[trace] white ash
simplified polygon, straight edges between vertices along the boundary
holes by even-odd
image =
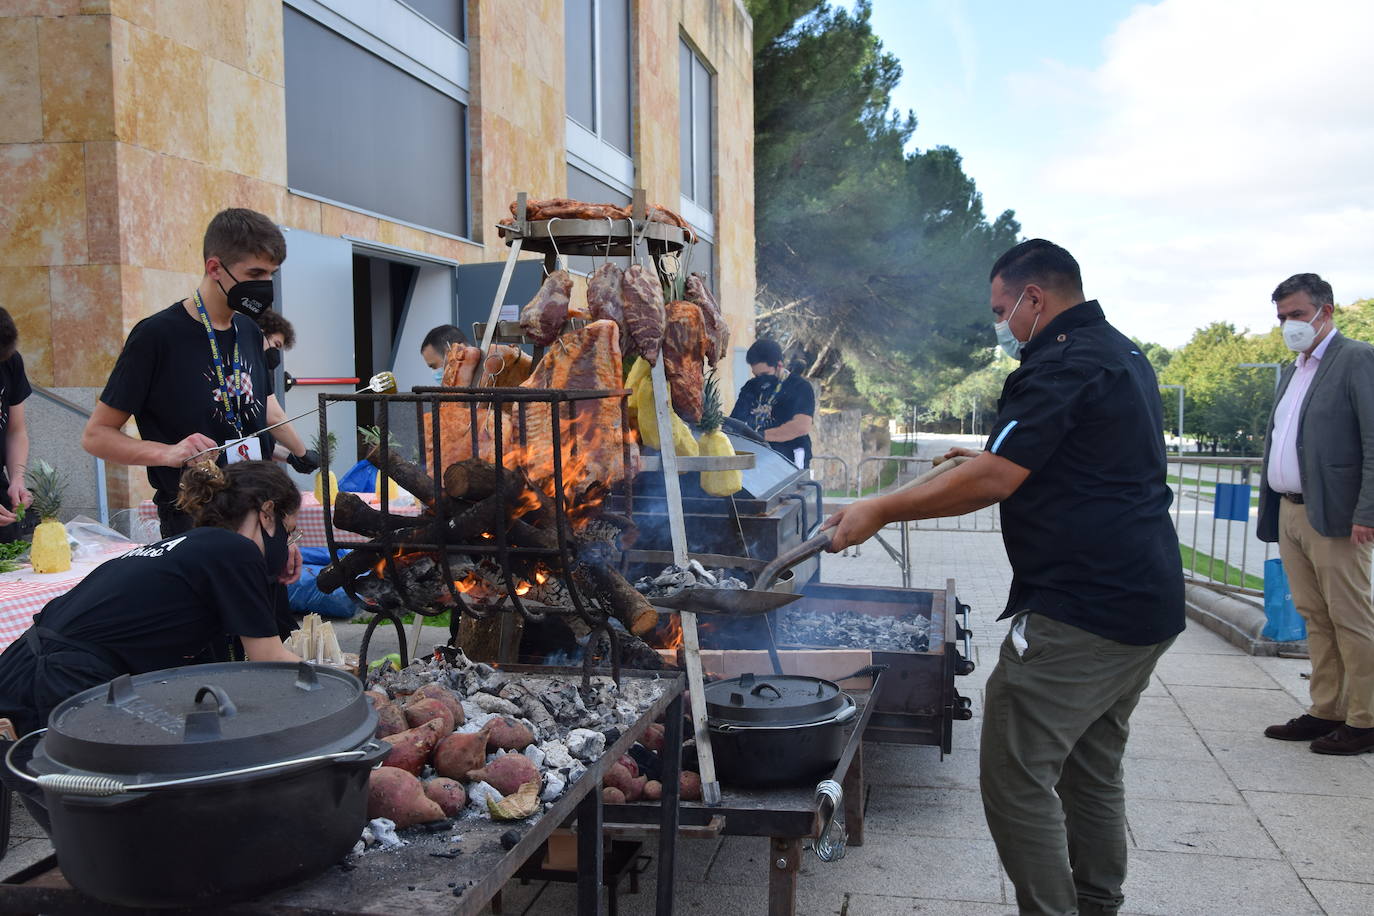
[[[468,806],[478,816],[485,819],[490,819],[490,814],[487,802],[499,803],[504,796],[494,787],[483,781],[475,781],[468,786]]]
[[[567,785],[567,778],[556,769],[545,774],[545,784],[540,796],[541,801],[547,803],[555,802],[563,793]]]
[[[779,645],[824,646],[923,652],[929,649],[931,623],[929,618],[917,613],[897,616],[867,614],[848,611],[819,612],[809,611],[784,611],[780,616],[776,638]]]
[[[588,762],[594,761],[604,753],[606,744],[606,736],[600,732],[579,728],[570,732],[567,738],[567,746],[570,753],[577,759]]]
[[[408,844],[397,835],[395,822],[387,818],[377,818],[370,821],[364,829],[361,842],[367,846],[379,845],[384,849],[390,849],[399,848]]]
[[[525,748],[523,752],[526,757],[529,758],[534,765],[541,768],[544,766],[546,754],[538,745],[532,744]]]
[[[724,569],[708,570],[698,561],[694,559],[689,561],[686,569],[671,564],[657,575],[643,577],[635,583],[636,590],[649,597],[673,597],[688,589],[696,588],[715,589],[744,589],[748,587],[746,583],[732,576]]]
[[[515,704],[501,697],[483,692],[475,693],[470,699],[482,712],[493,713],[509,716],[518,716],[522,712]]]
[[[563,741],[549,741],[539,746],[544,754],[544,762],[551,768],[560,769],[573,766],[574,760]]]

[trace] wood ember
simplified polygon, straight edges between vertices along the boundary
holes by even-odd
[[[846,611],[821,612],[805,611],[785,611],[779,614],[777,641],[779,645],[821,646],[923,652],[929,649],[931,619],[920,614],[894,615],[875,615]]]

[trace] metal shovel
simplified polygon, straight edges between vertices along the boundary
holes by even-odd
[[[770,590],[780,575],[786,570],[828,548],[832,538],[832,529],[823,531],[768,563],[755,577],[755,587],[751,589],[729,589],[689,588],[671,597],[650,599],[655,606],[670,610],[686,610],[698,613],[738,616],[752,616],[765,614],[800,599],[802,595]]]

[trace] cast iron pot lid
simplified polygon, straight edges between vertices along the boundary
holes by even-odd
[[[54,709],[43,742],[43,755],[60,767],[96,773],[174,775],[207,773],[356,748],[372,737],[377,717],[358,679],[347,673],[308,664],[233,662],[182,667],[119,678],[71,697]]]
[[[736,678],[714,682],[704,687],[708,719],[724,723],[743,723],[763,725],[799,724],[822,721],[835,715],[847,704],[847,697],[837,684],[819,678],[795,675],[764,675],[744,674]]]

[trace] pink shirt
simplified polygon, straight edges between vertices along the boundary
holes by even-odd
[[[1287,388],[1275,411],[1273,438],[1271,446],[1267,480],[1269,486],[1277,492],[1300,494],[1303,490],[1297,449],[1298,433],[1302,407],[1328,345],[1339,332],[1334,328],[1314,349],[1311,355],[1298,354],[1296,366]]]

